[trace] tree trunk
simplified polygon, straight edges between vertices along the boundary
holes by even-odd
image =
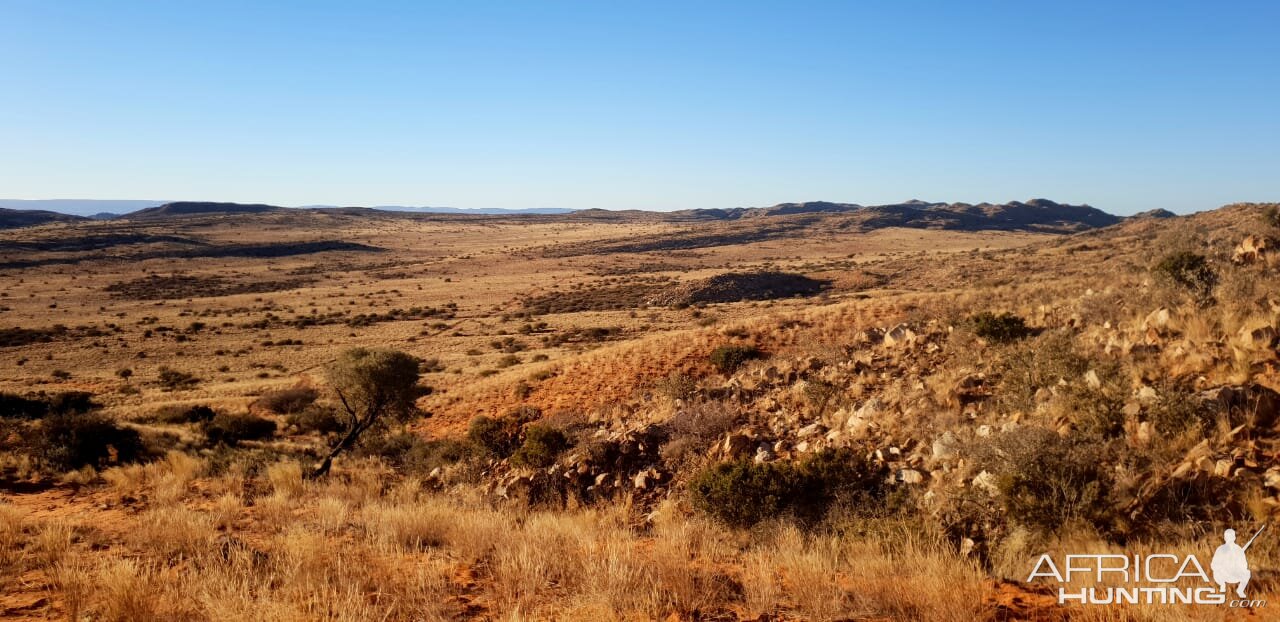
[[[309,474],[308,479],[317,479],[328,474],[331,468],[333,459],[337,457],[340,453],[348,449],[358,438],[364,427],[363,422],[357,422],[348,432],[331,450],[319,467]]]

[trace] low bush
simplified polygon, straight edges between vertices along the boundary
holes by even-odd
[[[158,371],[158,382],[165,390],[172,391],[191,388],[199,383],[199,379],[189,373],[183,372],[166,367],[161,367]]]
[[[473,449],[468,443],[454,439],[438,439],[426,440],[415,434],[410,433],[377,434],[363,440],[355,453],[361,456],[377,456],[393,467],[410,472],[429,473],[436,468],[458,463],[472,455]]]
[[[979,337],[995,343],[1007,343],[1027,337],[1033,333],[1032,329],[1027,326],[1023,318],[1007,312],[998,315],[991,312],[982,312],[969,317],[966,321],[967,326]]]
[[[516,419],[509,417],[493,418],[481,415],[474,418],[469,425],[467,438],[477,449],[480,453],[499,458],[509,457],[519,446],[521,423]]]
[[[63,472],[89,466],[98,467],[136,461],[145,454],[145,448],[137,431],[121,426],[99,414],[59,414],[50,416],[42,420],[29,441],[30,453],[46,466]]]
[[[1044,533],[1054,533],[1074,522],[1083,522],[1103,531],[1109,530],[1112,520],[1107,500],[1112,484],[1104,459],[1104,447],[1101,443],[1076,437],[1062,437],[1055,430],[1025,426],[1000,435],[989,444],[978,448],[975,467],[993,473],[1005,514],[1010,521]]]
[[[1212,290],[1218,279],[1218,275],[1210,266],[1205,256],[1191,251],[1178,251],[1164,256],[1151,270],[1159,278],[1190,294],[1199,304],[1207,304],[1212,301]]]
[[[758,348],[751,346],[726,345],[715,348],[710,355],[710,360],[720,372],[727,374],[734,372],[743,364],[749,360],[760,358],[762,354]]]
[[[341,433],[348,429],[349,425],[335,408],[312,404],[298,411],[286,416],[286,423],[297,428],[300,433],[317,433],[323,435],[331,433]]]
[[[100,406],[92,401],[93,394],[86,392],[70,391],[49,395],[42,392],[29,397],[6,393],[0,393],[0,418],[25,419],[36,419],[52,415],[86,413],[96,409]]]
[[[528,406],[522,406],[513,409],[504,416],[495,418],[481,415],[474,418],[469,425],[467,438],[480,454],[498,458],[510,457],[521,445],[523,424],[539,419],[543,413],[539,408]]]
[[[871,510],[885,494],[886,470],[881,466],[876,466],[859,454],[847,449],[823,450],[800,462],[755,463],[746,460],[716,464],[696,474],[690,482],[689,491],[695,508],[727,524],[740,527],[748,527],[767,519],[790,515],[808,525],[820,519],[836,504],[855,512],[860,508]]]
[[[520,447],[512,454],[511,459],[514,464],[528,466],[536,468],[544,468],[550,466],[569,445],[567,437],[558,429],[545,424],[532,424],[524,431],[524,440]]]
[[[273,436],[276,431],[277,426],[275,422],[255,415],[247,414],[220,413],[206,423],[204,430],[210,444],[224,444],[233,446],[244,440],[259,440]]]
[[[153,416],[154,420],[161,423],[173,424],[196,423],[205,423],[215,418],[217,414],[213,409],[205,405],[196,405],[194,406],[168,406],[158,409]]]
[[[306,387],[295,387],[266,393],[253,402],[252,407],[259,408],[278,414],[290,414],[299,413],[313,404],[318,397],[318,390]]]

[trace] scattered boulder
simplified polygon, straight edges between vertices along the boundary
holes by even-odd
[[[1267,254],[1274,246],[1274,242],[1267,237],[1250,234],[1246,236],[1235,248],[1231,259],[1235,264],[1253,264],[1265,260]]]

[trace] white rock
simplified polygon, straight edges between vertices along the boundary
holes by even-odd
[[[913,469],[902,469],[898,475],[898,480],[906,484],[913,485],[922,483],[924,480],[923,474]]]
[[[1095,370],[1092,369],[1085,373],[1084,379],[1086,383],[1090,388],[1097,389],[1101,388],[1101,381]]]
[[[984,470],[979,473],[972,479],[971,484],[974,489],[981,490],[992,496],[997,496],[999,493],[996,476],[989,472]]]
[[[935,459],[947,459],[955,456],[958,448],[958,442],[954,435],[948,430],[932,444],[933,455]]]

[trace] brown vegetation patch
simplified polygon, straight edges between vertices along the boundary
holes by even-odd
[[[701,303],[722,303],[749,300],[764,300],[816,295],[825,289],[830,283],[797,274],[768,271],[742,273],[725,273],[701,280],[683,284],[662,291],[647,300],[650,305],[687,305]]]
[[[632,279],[624,283],[616,283],[608,280],[590,285],[578,286],[568,291],[556,291],[543,294],[527,296],[520,301],[523,308],[536,314],[569,313],[584,311],[626,310],[645,306],[647,300],[661,290],[664,285],[672,280],[667,277],[649,277],[645,278]]]
[[[204,277],[178,274],[163,276],[153,274],[143,278],[110,284],[104,289],[115,297],[134,300],[157,300],[228,296],[240,294],[262,293],[302,288],[311,283],[310,279],[297,278],[275,281],[237,282],[221,276]]]

